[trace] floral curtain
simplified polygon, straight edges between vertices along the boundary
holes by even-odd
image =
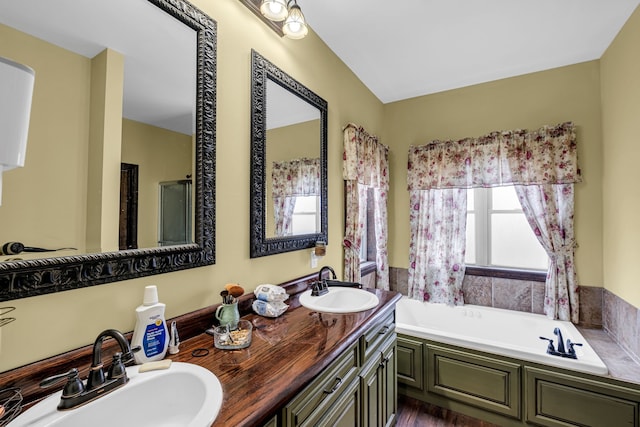
[[[358,282],[361,280],[360,273],[360,249],[364,227],[364,218],[366,214],[367,188],[373,188],[374,219],[376,254],[376,288],[389,290],[388,253],[387,245],[388,239],[387,206],[387,198],[389,183],[388,147],[379,143],[377,137],[369,134],[362,127],[349,123],[344,129],[343,176],[345,183],[346,214],[345,223],[345,235],[343,243],[345,250],[345,280]]]
[[[467,189],[450,189],[412,190],[410,194],[411,211],[410,216],[411,238],[410,243],[409,298],[452,305],[462,305],[464,301],[462,287],[465,269],[464,262],[467,207]]]
[[[279,161],[273,162],[272,173],[272,186],[274,210],[275,231],[277,236],[286,236],[291,235],[291,229],[292,219],[297,196],[309,196],[320,195],[320,158],[315,158],[311,159],[307,158],[302,158],[287,161]]]
[[[415,204],[417,197],[412,193],[448,189],[458,189],[507,185],[515,185],[526,217],[551,260],[546,282],[545,313],[552,318],[566,318],[578,322],[578,285],[574,267],[573,212],[573,184],[582,180],[577,160],[577,148],[574,126],[570,121],[554,126],[546,126],[534,131],[518,130],[491,133],[479,138],[468,138],[457,141],[434,141],[426,145],[410,147],[408,163],[408,188],[411,194],[412,208],[418,206],[418,210],[429,209],[429,213],[420,212],[411,214],[435,218],[438,214],[439,205],[432,202]],[[412,220],[410,259],[420,261],[421,256],[414,251],[424,250],[419,237],[429,232],[428,223]],[[409,292],[416,298],[420,296],[422,284],[419,280],[424,264],[418,263],[409,267]],[[464,259],[464,234],[456,236],[462,239],[462,243],[447,245],[451,252],[443,255],[455,260],[460,258],[460,250]],[[437,279],[430,279],[432,286]],[[458,287],[457,280],[451,286]],[[462,303],[460,298],[454,303]]]
[[[545,289],[544,312],[550,317],[579,323],[579,304],[577,278],[574,263],[574,252],[576,245],[573,228],[574,202],[574,184],[560,184],[558,185],[532,185],[528,186],[516,185],[515,189],[526,217],[537,238],[548,254],[550,261]]]

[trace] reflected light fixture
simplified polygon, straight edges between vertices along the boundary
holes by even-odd
[[[296,0],[262,0],[260,8],[261,13],[267,18],[272,21],[277,22],[284,20],[282,30],[285,36],[292,39],[303,39],[308,33],[308,28],[303,14]]]
[[[33,91],[35,75],[34,70],[27,66],[15,62],[6,58],[0,57],[0,205],[1,203],[2,181],[2,173],[7,170],[24,166]]]

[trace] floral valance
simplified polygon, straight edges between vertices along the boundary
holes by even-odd
[[[410,146],[408,160],[408,190],[426,190],[434,188],[461,188],[488,187],[512,184],[530,185],[535,184],[563,184],[581,182],[581,176],[577,160],[577,149],[574,125],[570,121],[552,127],[546,126],[534,131],[520,130],[494,132],[480,138],[467,138],[456,141],[433,141],[423,146]]]
[[[388,173],[388,147],[378,142],[378,138],[366,132],[362,127],[352,124],[348,124],[344,129],[343,173],[343,180],[356,181],[360,184],[376,188],[388,189],[389,182]]]
[[[315,158],[311,159],[307,158],[302,158],[286,161],[277,161],[273,162],[272,173],[273,193],[274,197],[287,197],[320,195],[320,158]]]

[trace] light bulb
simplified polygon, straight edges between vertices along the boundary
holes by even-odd
[[[301,10],[297,4],[293,4],[289,9],[289,13],[287,17],[283,26],[283,31],[285,35],[289,38],[296,39],[301,39],[305,37],[308,33],[308,29],[305,20],[304,16]]]
[[[287,16],[288,12],[286,2],[286,0],[262,0],[260,8],[261,13],[266,17],[271,20],[277,22],[284,20]]]

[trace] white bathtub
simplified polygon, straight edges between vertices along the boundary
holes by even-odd
[[[472,305],[451,307],[441,304],[426,303],[404,297],[396,305],[396,329],[397,333],[512,357],[528,361],[600,375],[605,375],[609,372],[606,366],[571,322],[552,320],[543,315]],[[546,354],[548,342],[539,338],[541,336],[553,339],[557,348],[557,339],[553,332],[556,327],[560,328],[566,345],[567,338],[576,343],[582,343],[583,347],[575,346],[577,360]]]

